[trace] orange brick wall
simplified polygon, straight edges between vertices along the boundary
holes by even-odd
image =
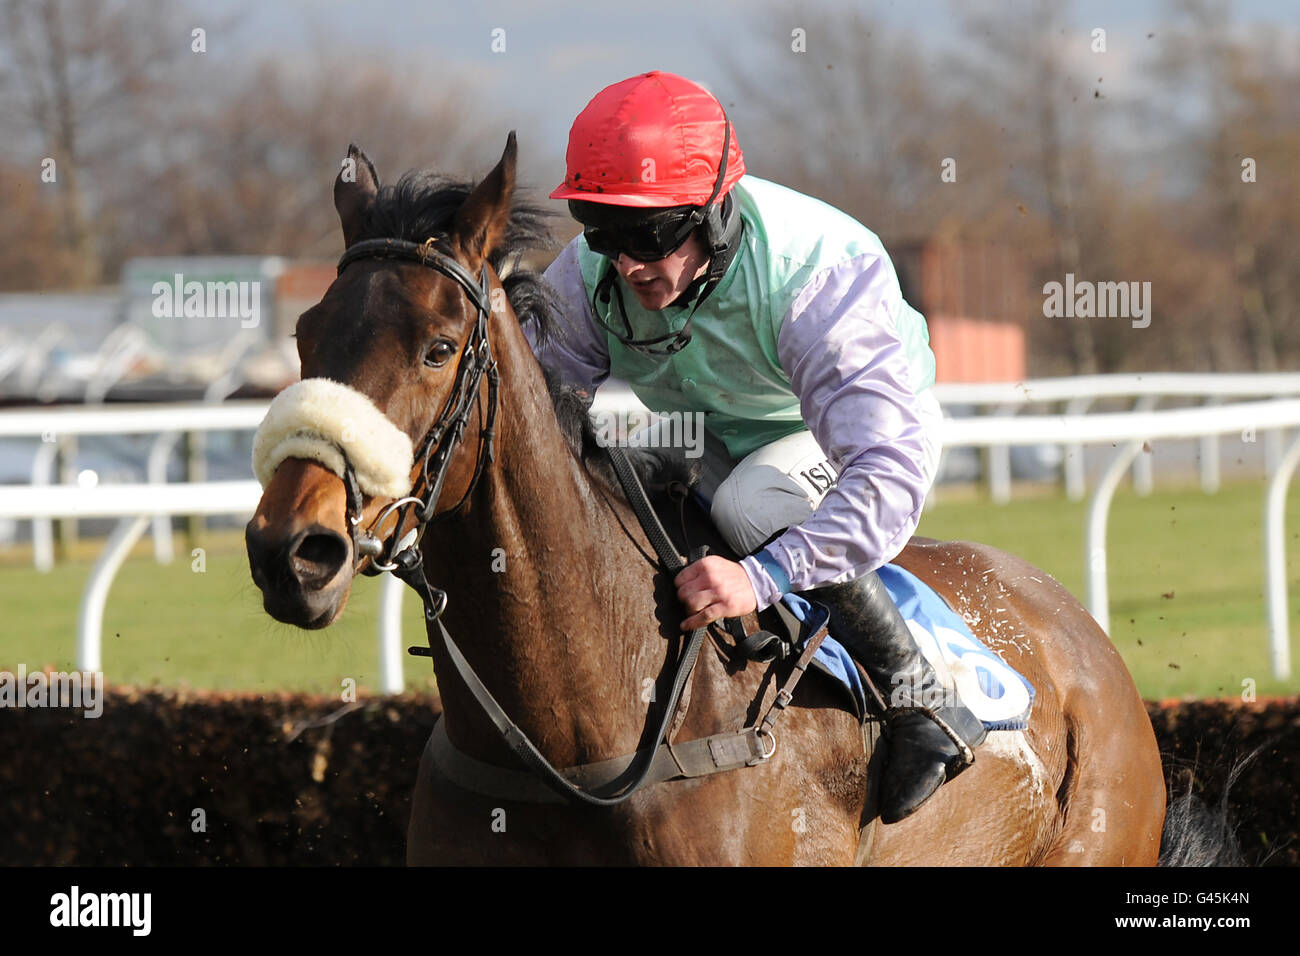
[[[932,239],[920,242],[898,244],[891,252],[906,299],[926,317],[937,365],[937,382],[1015,382],[1027,377],[1026,321],[1030,314],[1026,271],[1021,256],[1014,250],[996,244],[974,241]]]
[[[941,316],[928,318],[931,347],[936,357],[936,382],[1012,382],[1026,378],[1026,347],[1024,330],[1013,323]]]

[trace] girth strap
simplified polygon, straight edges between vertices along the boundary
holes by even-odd
[[[447,736],[445,721],[440,719],[434,728],[430,742],[430,754],[437,768],[448,781],[468,791],[497,799],[521,802],[561,804],[568,802],[534,774],[527,771],[509,769],[475,759],[456,749]],[[757,729],[750,728],[739,733],[719,734],[679,744],[660,743],[654,752],[649,771],[642,785],[646,786],[670,780],[700,777],[762,763],[765,751]],[[644,758],[649,750],[643,749],[634,753],[559,771],[573,785],[587,790],[618,789],[626,785],[628,775],[636,761]]]
[[[653,751],[649,748],[601,761],[556,771],[538,755],[547,769],[568,784],[562,789],[544,774],[540,778],[532,761],[526,761],[534,772],[507,769],[477,760],[456,749],[447,736],[444,720],[437,721],[429,745],[434,764],[446,779],[464,790],[498,799],[532,803],[564,803],[566,798],[583,797],[585,802],[595,802],[586,791],[605,790],[624,793],[621,798],[607,803],[620,802],[642,787],[671,780],[694,778],[765,763],[775,752],[774,726],[791,702],[796,687],[828,632],[824,623],[815,634],[810,635],[799,658],[759,725],[681,743],[661,739]],[[632,768],[639,760],[645,763],[636,781],[631,781]],[[514,728],[520,740],[531,747],[523,733]],[[450,649],[456,647],[446,632],[442,631]],[[480,702],[491,716],[493,710]],[[509,742],[511,734],[501,731]]]

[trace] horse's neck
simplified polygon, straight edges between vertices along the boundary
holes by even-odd
[[[668,648],[655,620],[652,567],[624,528],[636,520],[586,473],[570,452],[556,420],[544,379],[516,325],[494,341],[501,369],[501,397],[494,462],[487,467],[471,506],[429,536],[431,582],[449,592],[446,626],[482,680],[509,715],[546,754],[563,766],[636,748],[647,709],[642,689],[659,678]],[[495,733],[455,672],[436,638],[435,659],[449,734],[457,745],[487,759],[497,759],[501,750]]]

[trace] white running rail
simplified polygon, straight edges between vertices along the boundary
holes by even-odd
[[[253,431],[264,417],[269,403],[264,401],[231,401],[218,404],[177,403],[118,406],[60,406],[48,409],[24,409],[0,413],[0,437],[34,437],[42,440],[33,461],[31,482],[32,486],[52,486],[58,451],[68,449],[78,436],[102,435],[156,434],[147,465],[147,481],[159,484],[165,483],[167,460],[183,432],[232,431]],[[33,517],[33,555],[37,570],[48,571],[55,565],[51,517]],[[154,526],[155,553],[163,563],[171,559],[170,516],[160,515]]]
[[[1113,495],[1123,474],[1147,440],[1207,437],[1242,431],[1245,426],[1266,434],[1300,426],[1300,398],[1197,407],[1122,413],[1025,416],[1007,415],[943,421],[942,440],[946,447],[991,447],[1059,442],[1063,435],[1080,444],[1124,443],[1110,463],[1089,505],[1086,538],[1088,605],[1102,627],[1108,629],[1106,522]],[[56,517],[114,516],[122,519],[96,565],[83,596],[78,628],[79,667],[98,670],[103,605],[116,570],[153,515],[252,514],[261,493],[256,481],[123,485],[102,485],[92,488],[50,484],[48,476],[28,486],[0,487],[0,517],[38,520]],[[37,410],[0,413],[0,436],[41,436],[149,433],[255,429],[266,412],[267,402],[230,402],[219,405],[201,404]],[[1284,521],[1287,488],[1300,463],[1299,436],[1271,463],[1263,515],[1270,651],[1275,677],[1290,678]],[[386,576],[380,618],[381,681],[385,692],[398,693],[403,687],[400,624],[401,583]],[[602,396],[603,407],[617,406],[622,400],[616,395]]]
[[[1064,414],[1083,414],[1099,399],[1134,398],[1134,411],[1150,411],[1164,398],[1200,398],[1207,407],[1229,399],[1300,396],[1300,373],[1142,373],[1080,376],[984,384],[940,383],[932,388],[941,405],[973,405],[984,413],[1003,414],[1034,404],[1060,404]],[[1005,503],[1011,498],[1011,475],[1008,444],[990,443],[987,481],[993,502]],[[1081,500],[1087,492],[1082,444],[1068,440],[1063,443],[1063,465],[1066,494],[1072,500]],[[1200,436],[1200,473],[1202,489],[1208,494],[1218,490],[1220,480],[1218,435]],[[1135,491],[1141,495],[1149,494],[1152,486],[1151,458],[1139,457],[1133,461]],[[1264,446],[1266,468],[1271,470],[1280,459],[1283,436],[1278,430],[1265,433]]]

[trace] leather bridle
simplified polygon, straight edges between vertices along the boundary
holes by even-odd
[[[354,567],[370,557],[370,564],[361,571],[369,576],[391,571],[406,580],[404,573],[423,567],[418,545],[434,515],[453,453],[461,441],[470,416],[481,403],[480,385],[485,374],[488,382],[488,405],[485,424],[480,430],[479,447],[472,479],[458,504],[438,517],[446,517],[463,507],[480,479],[486,463],[493,461],[493,436],[498,405],[499,375],[488,337],[491,292],[488,265],[484,262],[477,282],[470,272],[436,245],[446,237],[436,237],[421,243],[389,238],[368,239],[353,244],[342,254],[336,270],[339,275],[354,261],[371,258],[409,260],[431,268],[459,284],[478,313],[461,354],[454,387],[440,415],[425,436],[414,456],[420,463],[423,494],[407,496],[387,504],[365,530],[360,528],[363,500],[354,469],[344,452],[344,483],[347,490],[347,524],[353,542]],[[426,598],[426,615],[434,620],[447,603],[445,593],[422,582]],[[394,510],[400,513],[393,533],[386,542],[375,535]],[[398,540],[394,540],[413,512],[416,524]]]

